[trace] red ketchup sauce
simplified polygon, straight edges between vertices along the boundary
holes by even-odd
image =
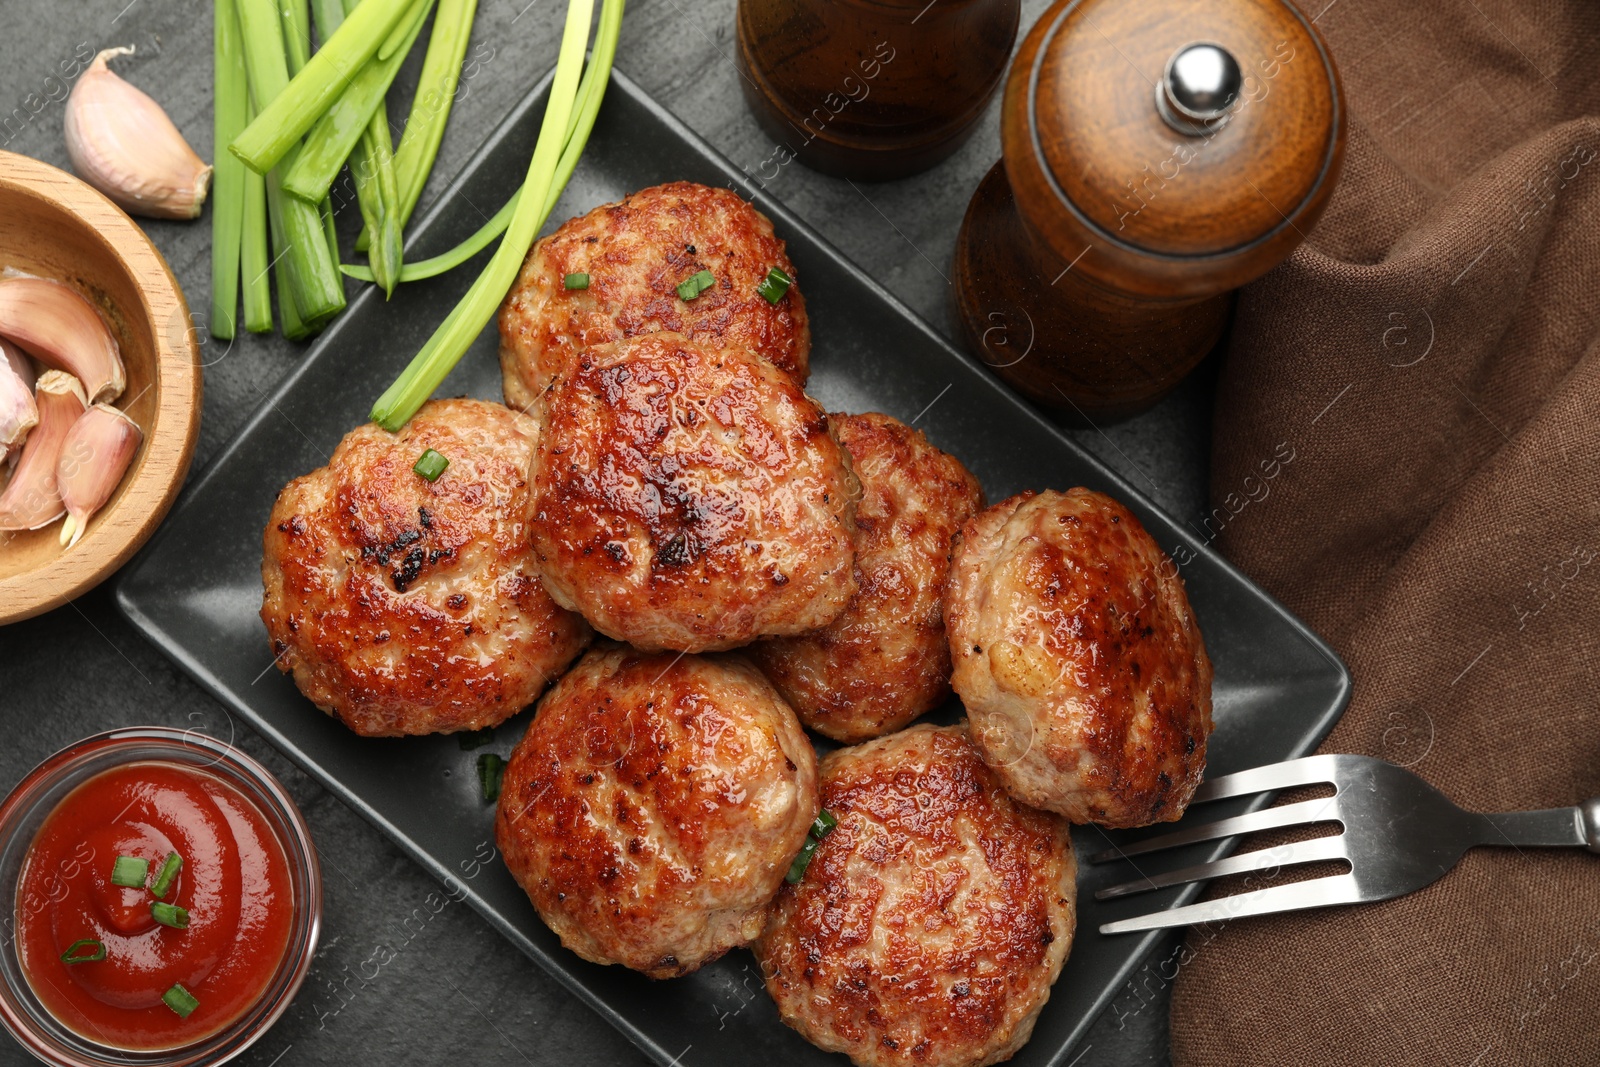
[[[292,883],[284,849],[260,811],[235,788],[209,773],[173,763],[139,762],[105,771],[77,787],[46,818],[26,855],[17,893],[17,946],[22,970],[38,999],[59,1022],[89,1040],[124,1050],[151,1051],[189,1044],[225,1029],[253,1006],[275,975],[289,942],[294,905]],[[113,864],[120,855],[147,860],[149,873],[144,886],[130,889],[112,884]],[[104,960],[68,964],[61,957],[74,943],[90,937],[105,946]],[[160,924],[149,907],[155,901],[188,909],[186,930]],[[182,868],[162,899],[150,891],[170,853],[181,855]],[[162,999],[178,983],[199,1002],[185,1018]]]

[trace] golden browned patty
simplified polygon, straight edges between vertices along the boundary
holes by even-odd
[[[952,538],[963,522],[983,507],[982,487],[958,460],[930,445],[923,434],[884,414],[829,416],[863,487],[855,518],[855,574],[859,590],[835,622],[812,633],[766,641],[753,646],[750,653],[809,728],[850,744],[897,730],[948,698],[951,663],[942,615],[942,598],[949,570]]]
[[[504,391],[509,405],[528,411],[554,378],[572,369],[578,354],[597,344],[660,330],[680,332],[713,349],[750,349],[786,371],[802,386],[807,378],[810,334],[803,298],[795,285],[774,305],[756,291],[773,266],[796,279],[796,272],[769,220],[730,189],[677,182],[646,189],[573,219],[534,245],[499,314]],[[676,287],[702,270],[711,271],[716,285],[685,302]],[[565,289],[567,274],[588,274],[587,289]]]
[[[531,703],[591,640],[591,631],[581,618],[556,606],[540,584],[528,542],[533,505],[527,475],[539,428],[532,420],[491,402],[444,400],[427,403],[398,435],[367,423],[344,437],[326,466],[289,483],[279,494],[264,534],[262,611],[277,662],[309,699],[362,735],[377,736],[458,731],[498,724]],[[445,473],[431,483],[412,470],[422,453],[431,448],[450,460]]]
[[[497,840],[508,867],[565,946],[591,962],[623,964],[658,979],[685,974],[759,934],[768,904],[804,841],[818,808],[816,757],[795,716],[760,673],[742,657],[645,654],[623,646],[605,645],[593,649],[547,696],[506,769],[496,819]]]
[[[781,1018],[817,1046],[846,1054],[861,1067],[978,1067],[1007,1059],[1025,1043],[1068,954],[1075,929],[1075,863],[1066,822],[1011,799],[970,743],[964,726],[920,725],[862,745],[833,752],[822,760],[822,807],[838,819],[838,827],[824,838],[798,885],[779,891],[768,926],[754,947]]]
[[[1125,506],[1101,494],[1080,487],[1066,492],[1025,493],[1006,500],[966,523],[958,538],[944,607],[954,664],[953,686],[970,712],[974,742],[1014,795],[1027,803],[1060,813],[1075,822],[1130,828],[1179,818],[1201,780],[1210,730],[1212,668],[1177,569]]]
[[[825,625],[839,615],[856,588],[852,570],[853,497],[860,489],[821,409],[785,374],[750,352],[708,350],[677,333],[648,334],[592,349],[550,393],[548,419],[533,465],[538,514],[533,539],[545,585],[557,602],[580,612],[601,632],[647,650],[707,651],[745,644],[759,636],[798,633]]]

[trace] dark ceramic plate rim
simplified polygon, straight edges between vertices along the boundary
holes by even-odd
[[[663,1067],[674,1067],[683,1053],[673,1053],[589,988],[559,960],[523,936],[493,906],[368,802],[242,701],[179,641],[143,612],[128,588],[147,557],[159,550],[173,519],[222,471],[283,396],[291,392],[325,347],[336,344],[344,327],[363,302],[378,299],[375,289],[365,289],[270,393],[184,491],[168,520],[118,580],[115,596],[118,607],[136,628],[224,706],[240,713],[252,727],[313,778],[386,835],[437,880],[458,892],[499,932]],[[825,257],[932,343],[975,372],[972,385],[990,389],[1020,416],[1046,431],[1127,501],[1133,501],[1166,518],[1193,552],[1236,582],[1328,661],[1337,679],[1325,711],[1306,722],[1301,739],[1282,759],[1310,754],[1337,722],[1348,703],[1352,683],[1347,669],[1331,647],[1289,611],[1130,484],[1083,449],[984,369],[981,363],[952,344],[704,140],[619,71],[613,71],[611,92],[623,91],[665,127],[724,173],[728,181],[778,224],[780,232],[804,235]],[[1088,1029],[1162,940],[1165,930],[1123,935],[1130,949],[1114,977],[1074,1023],[1050,1062],[1059,1064],[1080,1042]],[[544,95],[552,74],[547,73],[493,130],[421,218],[417,230],[425,232],[459,192],[486,155]],[[1194,901],[1206,886],[1197,882],[1180,891],[1173,906]],[[1232,838],[1207,847],[1207,859],[1227,854],[1234,845]],[[1270,803],[1270,793],[1253,798],[1240,810],[1256,810]]]

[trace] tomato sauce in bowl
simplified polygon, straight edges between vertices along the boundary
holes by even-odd
[[[239,1018],[266,989],[288,946],[292,910],[287,859],[260,812],[239,791],[213,775],[176,764],[143,761],[104,771],[76,788],[46,819],[27,854],[17,894],[17,943],[23,974],[49,1013],[84,1037],[123,1049],[141,1051],[174,1048],[217,1033]],[[135,888],[113,884],[113,868],[119,856],[143,862],[148,878]],[[184,909],[186,928],[164,925],[152,913],[153,902]],[[181,857],[181,865],[160,899],[150,890],[172,854]],[[198,1003],[184,1015],[163,1000],[176,985]],[[99,954],[86,940],[104,947],[104,958],[70,963],[74,943],[79,957]]]
[[[320,885],[314,848],[294,803],[269,772],[232,746],[185,732],[152,728],[98,735],[47,759],[0,804],[0,884],[15,887],[0,933],[0,1022],[47,1063],[67,1065],[221,1063],[241,1052],[281,1015],[308,971],[320,923]]]

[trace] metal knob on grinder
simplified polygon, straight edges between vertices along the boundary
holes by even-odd
[[[951,284],[957,314],[970,348],[1001,377],[1032,399],[1084,422],[1126,417],[1149,407],[1174,387],[1218,343],[1231,312],[1233,290],[1267,272],[1291,253],[1322,215],[1343,161],[1346,120],[1338,74],[1316,30],[1287,0],[1056,0],[1026,36],[1008,75],[1001,115],[1002,157],[975,191],[958,237]]]
[[[1168,124],[1180,133],[1191,134],[1203,133],[1226,123],[1229,109],[1239,97],[1244,77],[1234,57],[1218,44],[1195,42],[1173,53],[1156,88],[1157,110]]]

